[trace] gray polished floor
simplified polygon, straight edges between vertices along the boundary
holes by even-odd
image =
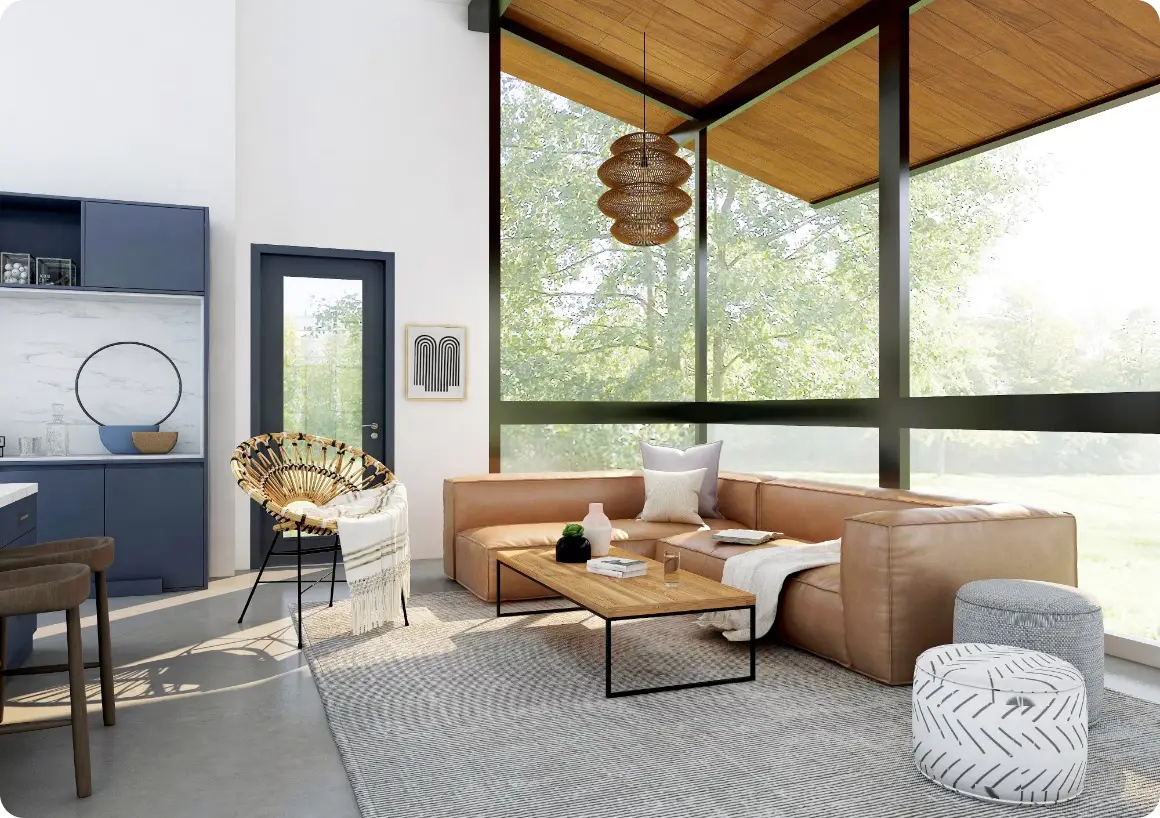
[[[94,795],[88,800],[75,799],[68,728],[0,736],[0,802],[17,818],[85,816],[89,818],[196,818],[317,816],[357,818],[359,813],[305,660],[298,651],[286,609],[295,592],[293,584],[260,587],[241,627],[236,622],[253,578],[252,574],[213,582],[207,591],[113,600],[112,629],[116,665],[117,726],[102,727],[96,671],[88,671]],[[9,679],[5,723],[68,714],[65,675]],[[42,617],[32,662],[65,662],[63,616]],[[413,593],[424,593],[458,587],[444,578],[438,560],[413,564]],[[90,601],[84,609],[84,640],[95,660],[94,610]],[[326,599],[328,585],[312,590],[307,599]],[[339,584],[335,597],[346,596],[345,585]],[[279,571],[281,578],[293,577],[292,571]]]
[[[74,796],[69,730],[55,729],[0,737],[0,802],[18,818],[85,816],[93,818],[215,818],[358,817],[358,811],[306,663],[297,650],[286,610],[295,593],[291,584],[260,588],[243,626],[235,624],[253,575],[212,582],[208,591],[114,600],[112,627],[116,658],[117,727],[102,727],[95,671],[88,672],[94,796],[81,802]],[[64,675],[10,679],[5,722],[67,714]],[[1116,689],[1160,702],[1160,671],[1108,658],[1108,685]],[[33,662],[64,662],[63,616],[42,617]],[[417,594],[459,587],[445,579],[437,560],[413,565],[413,590]],[[85,644],[95,651],[92,603],[85,604]],[[325,599],[327,586],[311,591],[308,599]]]

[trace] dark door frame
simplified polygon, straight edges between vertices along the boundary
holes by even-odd
[[[251,244],[251,334],[250,345],[251,381],[251,403],[250,434],[255,435],[272,430],[262,428],[262,382],[263,374],[261,365],[263,340],[262,301],[262,264],[264,256],[294,256],[319,258],[368,260],[381,263],[383,271],[384,314],[383,319],[385,345],[384,356],[384,409],[382,434],[385,465],[393,471],[395,454],[395,326],[394,322],[395,284],[394,253],[261,244]],[[255,504],[251,512],[250,541],[251,567],[258,567],[265,553],[261,540],[267,534],[270,518]]]

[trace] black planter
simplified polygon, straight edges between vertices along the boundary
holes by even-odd
[[[582,536],[564,536],[557,541],[555,558],[558,563],[585,563],[591,558],[591,546],[589,540]]]

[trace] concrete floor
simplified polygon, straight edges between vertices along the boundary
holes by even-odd
[[[102,727],[96,669],[88,671],[94,796],[83,801],[75,798],[71,754],[71,734],[67,728],[0,736],[0,803],[18,818],[153,818],[204,818],[316,816],[358,818],[359,813],[304,657],[299,652],[286,608],[296,595],[294,585],[261,586],[241,627],[236,622],[254,577],[250,574],[213,582],[207,591],[112,600],[112,632],[116,665],[117,725]],[[9,679],[5,723],[67,715],[67,677],[63,674]],[[66,662],[63,615],[41,617],[31,663]],[[443,577],[440,560],[413,563],[413,594],[459,588]],[[95,610],[91,601],[83,607],[84,642],[91,659],[96,657]],[[326,600],[330,584],[311,590],[307,600]],[[345,584],[339,584],[335,598],[347,596]],[[293,578],[293,572],[284,569],[276,578]]]
[[[89,818],[216,818],[359,817],[358,810],[305,660],[295,648],[296,641],[286,610],[295,593],[292,584],[261,587],[242,627],[236,623],[253,575],[214,581],[207,591],[113,600],[113,633],[116,664],[117,726],[102,727],[96,671],[89,671],[90,726],[94,795],[86,800],[75,799],[69,729],[54,729],[0,737],[0,802],[18,818],[85,816]],[[5,722],[68,714],[64,675],[10,679]],[[1160,671],[1108,657],[1108,687],[1160,702]],[[65,662],[63,616],[42,617],[32,662]],[[413,593],[425,593],[459,587],[444,578],[438,560],[413,564]],[[91,601],[84,609],[85,645],[95,653],[95,625]],[[307,599],[325,599],[329,585],[312,590]],[[337,596],[346,596],[345,585],[338,585]],[[292,576],[291,571],[278,571],[280,579]]]

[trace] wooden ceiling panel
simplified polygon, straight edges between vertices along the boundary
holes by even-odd
[[[911,16],[911,157],[916,166],[954,155],[1139,88],[1160,84],[1160,19],[1144,0],[933,0]],[[704,106],[863,4],[867,0],[513,0],[507,13],[515,20],[629,76],[640,76],[640,32],[648,32],[650,84],[674,96],[673,105]],[[878,63],[877,38],[871,38],[712,127],[709,140],[709,157],[801,198],[817,202],[875,181],[877,174]],[[639,127],[639,96],[538,49],[505,36],[504,70]],[[649,121],[677,124],[685,118],[653,105]]]
[[[641,33],[648,33],[650,84],[701,107],[865,2],[861,0],[671,0],[512,0],[505,15],[618,70],[636,77],[641,73]]]
[[[641,127],[641,97],[587,71],[555,58],[515,37],[503,36],[501,42],[501,67],[504,72],[627,123],[636,128]],[[649,103],[649,129],[667,131],[683,122],[684,118],[661,106]]]

